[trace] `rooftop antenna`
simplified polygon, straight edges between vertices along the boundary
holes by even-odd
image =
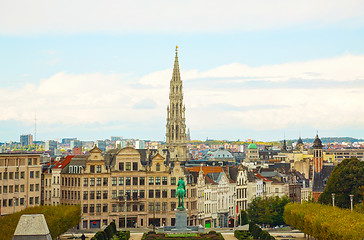
[[[35,122],[34,128],[35,126],[34,137],[35,150],[36,152],[36,135],[37,131],[36,126],[37,118],[36,117],[36,113],[35,111],[34,124]]]

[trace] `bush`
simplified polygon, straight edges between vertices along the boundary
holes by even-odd
[[[337,240],[350,239],[362,239],[364,235],[364,214],[353,212],[349,210],[315,203],[293,204],[291,203],[285,206],[284,216],[285,222],[295,228],[300,230],[305,233],[318,239],[325,240],[333,239]]]
[[[113,220],[110,224],[111,228],[113,232],[114,235],[115,233],[116,235],[117,231],[116,225],[114,221]]]
[[[242,240],[249,239],[249,238],[251,235],[249,231],[241,230],[237,230],[234,232],[234,236],[239,240]]]
[[[26,214],[44,214],[51,236],[54,239],[60,235],[64,233],[69,229],[78,225],[81,219],[81,209],[79,205],[60,205],[56,206],[39,206],[25,209],[16,213],[7,215],[0,218],[0,240],[8,240],[12,239],[15,230],[21,215]]]

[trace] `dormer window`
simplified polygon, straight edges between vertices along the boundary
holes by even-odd
[[[160,164],[158,162],[156,165],[156,171],[160,171]]]
[[[97,173],[101,173],[101,165],[97,165],[96,167],[96,171]]]

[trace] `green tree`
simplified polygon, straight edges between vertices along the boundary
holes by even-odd
[[[257,224],[268,224],[271,226],[275,226],[284,224],[283,214],[285,205],[290,202],[289,198],[286,196],[281,197],[275,196],[277,197],[268,197],[264,198],[260,197],[255,198],[249,206],[248,210],[248,216],[251,221]]]
[[[243,210],[241,210],[239,215],[238,216],[238,221],[237,219],[238,225],[245,225],[249,223],[248,216],[247,212]],[[240,222],[241,220],[241,224]]]
[[[363,200],[363,196],[361,194],[360,186],[364,186],[364,163],[355,158],[343,160],[339,165],[335,167],[329,178],[326,186],[323,193],[320,196],[318,200],[320,203],[327,204],[332,204],[332,193],[335,193],[335,206],[343,208],[350,208],[350,199],[349,195],[353,193],[354,197],[353,200],[355,205],[356,204]]]

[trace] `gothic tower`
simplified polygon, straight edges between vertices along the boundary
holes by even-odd
[[[323,152],[322,147],[323,149],[322,143],[320,139],[317,134],[314,141],[313,146],[313,166],[314,176],[316,172],[317,173],[321,172],[321,171],[323,167]]]
[[[176,47],[175,59],[173,72],[172,77],[170,81],[169,106],[167,106],[167,113],[166,136],[166,146],[170,153],[170,161],[184,161],[188,160],[189,153],[188,152],[186,140],[185,108],[183,101],[182,81],[180,75],[178,59],[178,47]]]

